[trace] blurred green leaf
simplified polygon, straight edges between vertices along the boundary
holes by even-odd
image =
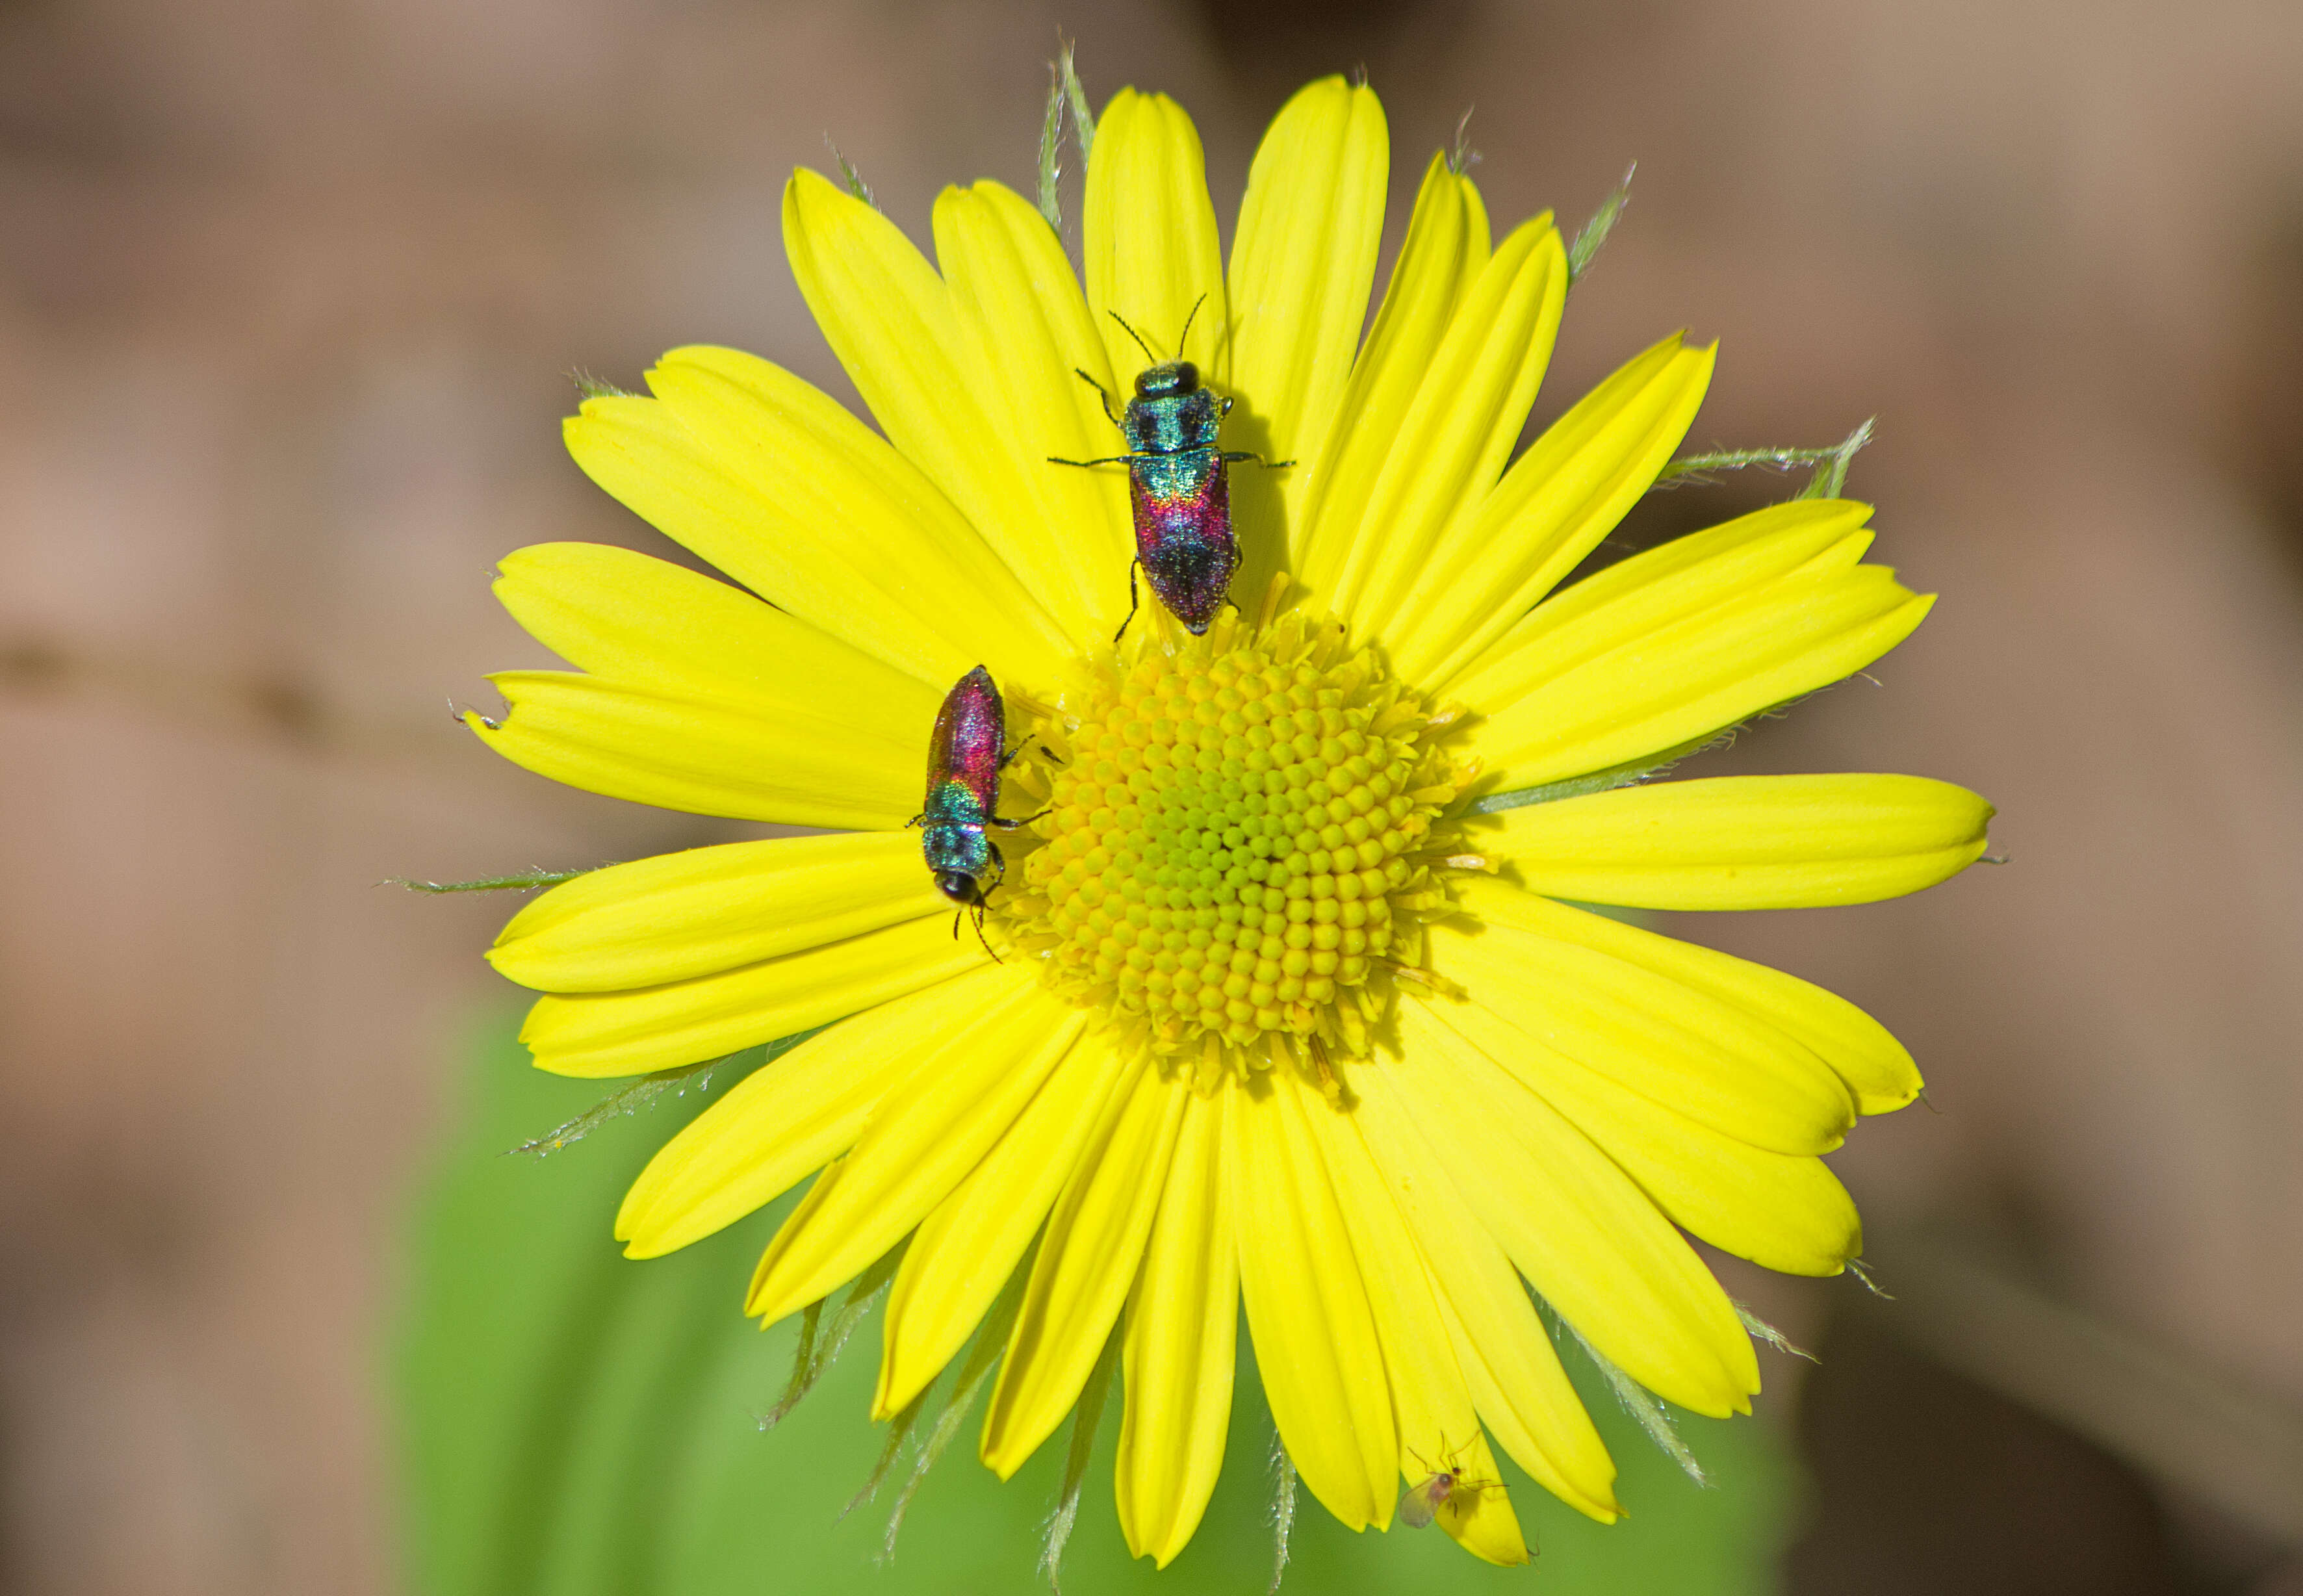
[[[755,1422],[785,1387],[797,1321],[763,1332],[739,1313],[751,1267],[786,1204],[663,1261],[626,1262],[609,1234],[621,1191],[652,1151],[737,1078],[716,1081],[713,1098],[672,1098],[540,1161],[504,1152],[585,1110],[604,1089],[536,1072],[505,1030],[477,1051],[469,1110],[443,1152],[416,1214],[392,1381],[401,1429],[409,1589],[428,1596],[756,1596],[760,1593],[1019,1592],[1046,1589],[1037,1574],[1042,1527],[1059,1494],[1064,1431],[1006,1486],[972,1459],[972,1422],[913,1502],[892,1565],[876,1564],[887,1500],[839,1516],[870,1469],[885,1431],[865,1421],[879,1338],[868,1322],[809,1400],[772,1433]],[[1581,1519],[1507,1470],[1516,1505],[1539,1551],[1531,1571],[1478,1565],[1434,1531],[1351,1535],[1305,1497],[1285,1589],[1322,1596],[1518,1590],[1708,1596],[1767,1591],[1788,1516],[1791,1471],[1764,1425],[1677,1415],[1683,1434],[1717,1484],[1699,1490],[1644,1439],[1581,1357],[1565,1355],[1619,1462],[1630,1520],[1609,1530]],[[1244,1371],[1223,1482],[1198,1537],[1165,1575],[1128,1558],[1111,1504],[1109,1474],[1118,1404],[1108,1412],[1063,1569],[1066,1592],[1261,1593],[1270,1571],[1269,1418],[1251,1370]]]

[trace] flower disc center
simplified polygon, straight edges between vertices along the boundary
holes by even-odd
[[[1433,821],[1455,792],[1455,776],[1425,746],[1433,718],[1364,652],[1346,654],[1339,627],[1289,615],[1258,633],[1227,615],[1204,638],[1143,646],[1134,659],[1103,666],[1053,731],[1070,749],[1033,831],[1046,840],[1024,864],[1021,891],[1007,908],[1019,943],[1044,957],[1050,983],[1076,1001],[1104,1009],[1160,1052],[1262,1065],[1283,1037],[1319,1060],[1322,1047],[1360,1056],[1384,1001],[1371,974],[1414,953],[1421,913],[1445,899],[1432,891]]]

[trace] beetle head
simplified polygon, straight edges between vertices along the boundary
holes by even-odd
[[[1196,367],[1189,361],[1178,360],[1159,364],[1146,368],[1135,377],[1135,391],[1137,397],[1144,399],[1173,398],[1191,393],[1199,389],[1200,376]]]
[[[947,899],[957,904],[979,907],[985,905],[982,889],[976,877],[963,871],[947,870],[934,873],[935,886]]]

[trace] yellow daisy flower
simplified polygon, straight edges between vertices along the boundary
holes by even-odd
[[[1548,215],[1493,241],[1477,188],[1435,156],[1379,312],[1362,341],[1388,182],[1388,131],[1374,94],[1329,79],[1289,101],[1255,156],[1227,270],[1193,123],[1168,98],[1122,91],[1096,124],[1085,182],[1084,287],[1041,212],[994,182],[945,190],[933,207],[934,265],[870,205],[806,170],[785,190],[784,238],[806,300],[881,430],[772,364],[717,347],[675,350],[647,375],[653,397],[594,396],[566,426],[573,457],[603,487],[741,587],[608,546],[546,544],[508,557],[496,589],[515,618],[578,669],[496,676],[510,712],[477,732],[520,765],[594,791],[679,810],[826,829],[826,834],[698,849],[581,874],[519,912],[490,957],[540,998],[522,1034],[542,1068],[586,1077],[659,1072],[828,1026],[752,1074],[664,1146],[629,1191],[616,1231],[639,1259],[688,1246],[816,1177],[760,1261],[746,1306],[765,1322],[888,1285],[875,1417],[905,1416],[975,1335],[959,1384],[991,1383],[980,1453],[1007,1477],[1118,1369],[1125,1398],[1114,1493],[1129,1547],[1166,1565],[1194,1534],[1224,1456],[1242,1299],[1271,1412],[1302,1482],[1349,1527],[1430,1520],[1493,1562],[1528,1555],[1491,1446],[1582,1513],[1615,1519],[1614,1465],[1561,1367],[1540,1302],[1628,1382],[1700,1414],[1746,1411],[1760,1379],[1746,1326],[1682,1232],[1776,1270],[1827,1276],[1860,1250],[1857,1214],[1819,1155],[1920,1087],[1910,1056],[1869,1016],[1800,980],[1573,906],[1736,910],[1867,902],[1931,886],[1978,857],[1990,807],[1946,783],[1878,773],[1633,782],[1736,722],[1854,672],[1905,638],[1930,604],[1865,563],[1867,506],[1808,499],[1745,516],[1559,587],[1669,462],[1704,394],[1715,352],[1671,337],[1635,357],[1512,460],[1563,312],[1570,262]],[[1145,356],[1112,311],[1154,341],[1190,325],[1184,354],[1236,405],[1224,444],[1292,466],[1234,469],[1239,606],[1195,639],[1149,607],[1118,648],[1132,543],[1124,474],[1050,464],[1117,452],[1096,385],[1124,395]],[[909,831],[943,694],[982,663],[1014,714],[1008,867],[980,941],[957,930]]]

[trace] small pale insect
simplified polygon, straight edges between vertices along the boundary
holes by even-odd
[[[1455,1490],[1457,1476],[1452,1472],[1444,1471],[1430,1475],[1420,1483],[1411,1486],[1402,1494],[1397,1511],[1399,1521],[1407,1527],[1419,1529],[1430,1526],[1440,1507],[1447,1504]]]
[[[1397,1518],[1406,1527],[1419,1529],[1429,1526],[1440,1513],[1452,1509],[1459,1513],[1468,1508],[1481,1491],[1500,1486],[1499,1481],[1467,1479],[1462,1473],[1456,1457],[1447,1454],[1444,1464],[1403,1492],[1397,1507]]]

